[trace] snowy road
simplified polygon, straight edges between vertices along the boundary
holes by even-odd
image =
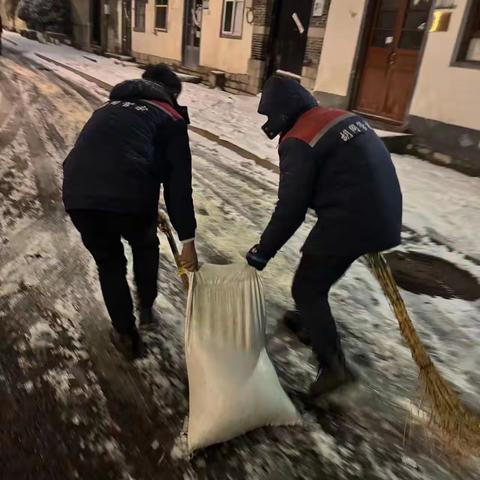
[[[362,263],[358,261],[331,295],[348,354],[363,372],[361,385],[352,392],[334,397],[322,407],[311,406],[302,394],[316,373],[308,351],[278,325],[276,320],[290,303],[289,286],[307,224],[301,229],[264,274],[269,316],[269,348],[282,381],[306,420],[302,428],[263,429],[201,453],[189,461],[182,457],[182,443],[177,441],[188,407],[185,394],[186,376],[183,353],[183,320],[186,297],[176,276],[165,240],[162,245],[161,292],[157,307],[163,318],[161,329],[145,333],[149,358],[130,366],[109,346],[109,327],[97,284],[94,266],[63,213],[59,193],[61,162],[89,114],[103,100],[70,73],[62,78],[9,51],[7,44],[5,58],[0,57],[0,414],[0,468],[4,479],[205,479],[306,479],[437,480],[478,478],[478,465],[454,461],[429,437],[424,426],[417,423],[410,401],[416,401],[417,372],[379,289]],[[192,133],[195,201],[199,224],[198,246],[202,261],[216,263],[242,261],[243,254],[257,239],[272,210],[278,177],[276,173],[205,137]],[[422,337],[446,376],[465,394],[467,400],[478,405],[480,396],[479,302],[404,293]],[[418,231],[406,231],[404,248],[445,258],[480,279],[480,266],[474,259],[425,235],[419,224]]]

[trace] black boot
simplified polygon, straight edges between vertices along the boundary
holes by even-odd
[[[301,319],[300,313],[296,310],[292,310],[286,312],[283,318],[283,322],[288,329],[294,334],[295,334],[300,341],[309,347],[311,344],[311,340],[309,334],[307,330],[304,326]]]
[[[155,326],[159,324],[159,317],[155,310],[152,308],[141,308],[140,311],[139,320],[139,324],[142,328],[143,327]]]
[[[353,373],[346,363],[343,353],[341,352],[332,356],[329,360],[327,365],[321,368],[316,380],[310,387],[310,395],[315,398],[334,391],[339,388],[355,381],[355,377]]]
[[[116,349],[126,358],[129,360],[133,360],[143,358],[147,355],[146,354],[145,347],[139,333],[137,329],[135,329],[127,333],[120,333],[113,329],[111,332],[111,340]]]

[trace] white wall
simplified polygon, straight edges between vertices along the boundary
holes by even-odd
[[[246,0],[243,18],[243,26],[241,39],[221,37],[221,27],[223,7],[223,0],[210,0],[209,5],[209,9],[203,11],[200,53],[200,65],[234,74],[246,74],[248,71],[248,62],[251,56],[253,26],[247,22],[247,8],[252,4],[251,0]]]
[[[182,60],[182,47],[183,25],[184,19],[183,15],[184,9],[184,4],[183,0],[170,0],[169,5],[167,23],[167,32],[159,31],[155,31],[155,0],[150,0],[146,5],[146,24],[145,33],[132,31],[132,51],[145,54],[158,56],[167,59],[175,60],[179,62]],[[134,26],[134,11],[133,13],[132,26]]]
[[[457,8],[453,10],[450,26],[447,32],[435,32],[429,33],[416,87],[410,110],[410,114],[472,129],[480,130],[480,70],[473,68],[463,68],[450,65],[467,4],[467,0],[456,0]]]
[[[329,11],[324,41],[315,87],[315,91],[325,92],[342,96],[347,96],[348,92],[353,65],[361,32],[362,22],[368,0],[332,0]]]

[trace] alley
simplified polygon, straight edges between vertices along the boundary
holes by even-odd
[[[287,333],[277,320],[290,304],[289,288],[300,248],[313,219],[309,219],[263,275],[269,319],[269,350],[282,382],[304,417],[304,425],[297,428],[261,429],[223,445],[209,448],[190,459],[185,457],[182,429],[188,410],[183,344],[183,324],[186,296],[163,237],[158,310],[163,320],[160,328],[145,332],[149,357],[131,365],[122,360],[108,341],[109,325],[98,288],[94,266],[63,211],[60,194],[61,163],[90,113],[105,100],[107,92],[93,91],[70,72],[63,77],[6,46],[0,61],[0,400],[0,468],[4,479],[204,479],[369,479],[475,479],[478,466],[456,460],[425,425],[414,405],[419,404],[417,372],[382,293],[362,262],[357,262],[331,295],[348,354],[361,370],[361,384],[350,392],[334,396],[321,407],[311,405],[304,393],[316,372],[308,349]],[[242,262],[245,251],[257,241],[275,202],[278,176],[274,169],[192,131],[191,140],[194,159],[194,195],[199,226],[197,243],[202,263]],[[424,341],[447,377],[465,394],[466,401],[479,405],[480,377],[477,367],[480,301],[443,298],[405,292],[405,298]],[[456,229],[456,236],[429,235],[419,216],[405,229],[403,251],[413,250],[448,260],[479,280],[480,264],[471,254],[475,247]],[[217,94],[201,86],[190,86],[187,97]],[[422,195],[414,180],[404,187],[408,195]],[[461,190],[472,188],[469,178],[455,174]],[[440,181],[439,168],[420,162],[420,169],[430,167]],[[399,158],[400,172],[412,168]]]

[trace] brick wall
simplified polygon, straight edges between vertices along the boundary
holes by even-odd
[[[270,14],[273,3],[273,0],[253,0],[252,5],[254,12],[254,25],[264,26],[268,26],[270,22]]]
[[[302,83],[306,88],[313,89],[315,82],[323,45],[330,4],[332,0],[325,0],[323,15],[319,17],[311,17],[310,22],[304,59],[304,67],[302,73]]]
[[[326,25],[328,14],[329,9],[331,1],[332,0],[325,0],[324,10],[324,14],[320,17],[312,17],[311,20],[310,26],[317,27],[325,27]]]
[[[258,60],[264,61],[266,59],[267,47],[269,36],[271,17],[271,13],[274,0],[253,0],[252,5],[254,13],[254,31],[252,41],[252,48],[251,59]]]
[[[258,33],[254,33],[252,40],[252,47],[251,58],[258,60],[266,60],[267,49],[268,35],[264,33],[262,34]]]
[[[322,49],[329,9],[331,0],[326,0],[325,3],[323,15],[320,17],[312,17],[310,21],[305,57],[305,66],[312,67],[318,67]]]
[[[308,37],[307,42],[305,55],[304,60],[304,65],[310,67],[318,67],[320,59],[324,39],[323,37],[319,38],[314,38]]]

